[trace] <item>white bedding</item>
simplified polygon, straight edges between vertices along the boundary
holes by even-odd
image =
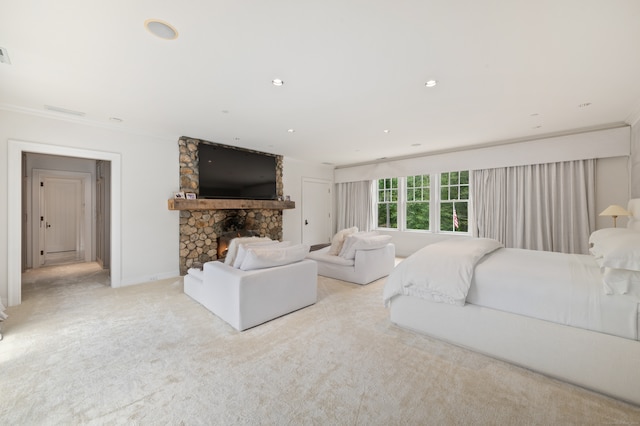
[[[599,267],[592,256],[567,254],[517,249],[489,249],[477,259],[469,286],[455,277],[468,269],[469,257],[461,248],[475,239],[460,239],[455,245],[448,240],[425,247],[400,263],[390,275],[385,286],[383,296],[386,306],[395,295],[413,296],[436,302],[449,302],[426,290],[432,274],[440,280],[444,277],[445,270],[449,270],[449,289],[453,291],[463,291],[468,288],[463,301],[476,305],[618,336],[638,340],[638,298],[628,295],[604,295],[602,276]],[[465,259],[463,267],[455,266],[457,256]]]
[[[603,279],[599,267],[592,256],[507,248],[496,251],[478,262],[467,298],[468,303],[550,321],[557,323],[615,335],[636,340],[638,339],[638,307],[639,301],[636,297],[627,295],[608,295],[604,293]]]
[[[424,247],[402,262],[395,268],[389,276],[385,285],[383,297],[386,306],[394,295],[403,295],[420,297],[436,302],[464,306],[472,278],[475,265],[485,255],[503,246],[499,241],[485,238],[469,238],[459,239],[455,238],[443,241],[439,243]]]

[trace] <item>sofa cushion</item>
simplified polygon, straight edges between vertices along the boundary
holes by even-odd
[[[346,236],[343,244],[338,256],[344,257],[345,253],[352,250],[352,246],[360,239],[365,237],[372,236],[381,235],[376,231],[359,231],[361,232],[356,232]]]
[[[232,266],[235,260],[239,244],[244,243],[261,241],[262,240],[272,240],[268,237],[257,237],[240,237],[234,238],[230,241],[224,263],[227,265]]]
[[[345,238],[349,235],[358,232],[358,227],[351,227],[353,228],[344,229],[337,232],[332,239],[332,242],[329,250],[329,254],[337,256],[340,252],[344,243]]]
[[[342,257],[328,254],[328,246],[326,249],[322,249],[317,251],[310,252],[307,256],[307,258],[315,261],[328,263],[343,266],[354,266],[354,259],[346,259]]]
[[[232,266],[237,269],[239,269],[243,262],[248,248],[252,248],[269,247],[277,246],[284,247],[290,245],[290,242],[280,242],[277,240],[262,240],[264,241],[259,241],[247,243],[243,243],[239,244],[235,259]]]
[[[303,244],[299,244],[282,247],[266,247],[248,248],[244,259],[240,269],[246,271],[250,270],[267,268],[284,265],[300,261],[305,258],[309,252],[310,246]]]
[[[354,259],[357,250],[373,250],[382,248],[391,242],[391,235],[359,235],[355,234],[348,237],[348,241],[344,242],[347,249],[340,253],[340,257],[347,259]]]

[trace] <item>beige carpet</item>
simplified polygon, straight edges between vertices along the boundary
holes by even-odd
[[[7,309],[10,317],[3,325],[4,339],[0,344],[0,425],[74,424],[213,425],[260,424],[297,425],[493,424],[498,425],[603,424],[640,424],[640,407],[632,406],[397,327],[389,323],[387,310],[382,306],[381,295],[384,279],[364,287],[319,277],[319,299],[317,304],[241,333],[232,328],[182,293],[180,278],[116,289],[105,286],[106,278],[92,263],[80,267],[63,267],[58,270],[59,279],[50,281],[37,274],[27,274],[23,280],[23,305]]]

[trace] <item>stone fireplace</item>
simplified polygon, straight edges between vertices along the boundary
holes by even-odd
[[[206,262],[222,258],[226,247],[218,248],[219,244],[227,244],[231,237],[239,234],[266,237],[276,240],[282,240],[282,209],[293,208],[293,202],[248,200],[169,200],[169,209],[180,210],[179,240],[179,263],[181,275],[185,275],[190,267],[199,267]],[[198,144],[209,142],[191,138],[181,137],[179,141],[180,191],[199,193],[198,162]],[[283,167],[282,156],[277,156],[276,175],[278,196],[283,197],[282,171]]]

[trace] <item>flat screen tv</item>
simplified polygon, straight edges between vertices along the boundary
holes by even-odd
[[[200,198],[229,199],[277,200],[276,177],[276,169],[277,159],[275,155],[244,150],[217,144],[200,143],[198,147],[199,165],[199,194]]]

